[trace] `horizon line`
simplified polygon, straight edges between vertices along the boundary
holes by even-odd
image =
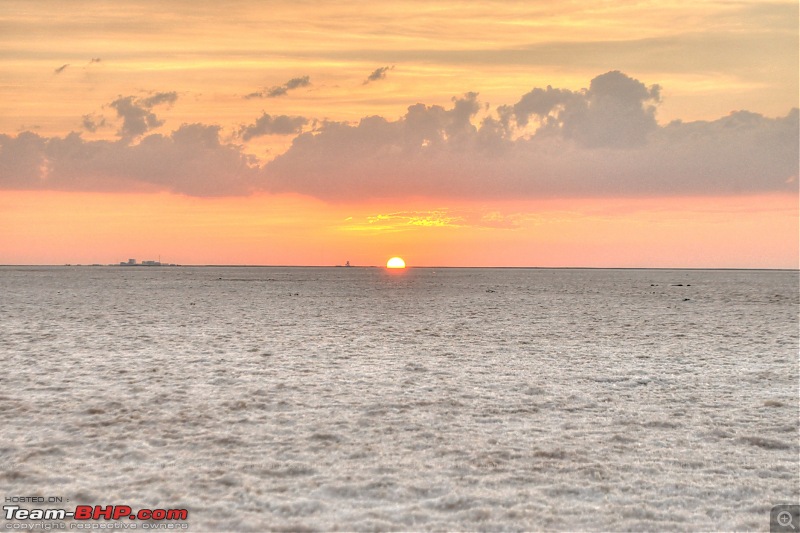
[[[469,266],[425,265],[407,265],[404,269],[496,269],[537,270],[701,270],[724,271],[775,271],[800,272],[800,266],[796,267],[696,267],[676,266],[658,267],[636,266],[504,266]],[[387,268],[383,265],[300,265],[278,264],[181,264],[145,265],[139,264],[131,265],[87,263],[60,263],[58,264],[0,264],[0,268],[13,267],[112,267],[128,269],[134,267],[150,269],[157,268],[350,268]]]

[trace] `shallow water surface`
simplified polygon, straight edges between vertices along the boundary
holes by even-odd
[[[463,269],[275,268],[1,267],[0,276],[0,357],[4,370],[0,395],[0,487],[5,496],[62,496],[74,505],[128,505],[135,508],[187,508],[192,531],[338,530],[766,530],[772,504],[800,502],[798,379],[798,273],[765,271]]]

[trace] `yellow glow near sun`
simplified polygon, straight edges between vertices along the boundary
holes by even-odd
[[[405,262],[402,258],[398,257],[393,257],[387,261],[387,268],[392,269],[402,269],[406,268]]]

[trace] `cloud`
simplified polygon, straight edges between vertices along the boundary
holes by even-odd
[[[545,129],[557,129],[564,137],[572,139],[586,147],[627,147],[645,144],[647,135],[656,130],[655,105],[660,102],[660,86],[654,85],[648,87],[618,71],[612,71],[593,79],[588,90],[577,92],[561,89],[553,89],[550,85],[545,89],[535,88],[524,96],[512,107],[505,106],[498,111],[506,125],[509,117],[513,116],[518,126],[527,126],[530,117],[535,116]]]
[[[177,93],[173,91],[174,92],[162,92],[156,93],[149,97],[142,99],[139,101],[143,107],[150,108],[157,105],[164,104],[173,104],[177,99]]]
[[[288,81],[284,86],[288,89],[294,89],[300,87],[304,87],[310,85],[309,76],[306,76],[298,78],[294,78]]]
[[[69,64],[65,64],[61,66],[55,69],[54,68],[54,73],[57,74],[61,74],[66,68],[70,66]]]
[[[369,232],[404,231],[420,227],[458,227],[463,225],[464,221],[463,217],[451,214],[448,209],[440,209],[425,211],[406,211],[372,215],[354,221],[351,216],[341,228],[346,231]]]
[[[262,97],[271,98],[286,95],[288,92],[288,88],[285,86],[276,86],[262,93]]]
[[[419,211],[405,211],[376,214],[358,218],[348,217],[339,228],[345,231],[372,233],[399,232],[413,230],[423,227],[428,228],[457,228],[464,227],[505,229],[512,230],[521,228],[524,222],[531,222],[531,215],[520,213],[512,213],[504,214],[497,211],[480,208],[455,210],[447,208]]]
[[[657,37],[598,40],[544,40],[534,43],[509,47],[481,46],[479,41],[473,41],[474,47],[464,48],[439,47],[395,49],[388,56],[386,50],[375,47],[358,47],[325,51],[325,57],[330,60],[381,62],[389,59],[397,63],[459,66],[465,68],[477,68],[481,66],[504,66],[509,69],[524,67],[539,69],[544,67],[561,68],[569,67],[578,71],[603,68],[611,63],[625,70],[648,73],[693,73],[705,76],[714,73],[729,76],[756,76],[763,70],[765,50],[775,57],[797,58],[797,20],[798,10],[796,3],[770,4],[764,2],[764,9],[773,9],[770,19],[749,28],[743,27],[752,14],[743,13],[736,31],[720,26],[716,28],[688,29]],[[303,50],[286,52],[297,58],[309,58],[313,53]],[[750,10],[754,9],[743,3],[737,9]],[[796,61],[791,67],[796,69]]]
[[[744,111],[710,122],[673,123],[660,127],[655,120],[656,105],[660,102],[660,86],[644,84],[615,70],[594,78],[587,89],[579,91],[536,87],[511,106],[502,106],[476,126],[474,122],[481,107],[474,92],[455,100],[452,109],[418,104],[409,107],[406,115],[395,121],[368,116],[355,125],[327,123],[318,131],[299,134],[290,149],[266,165],[271,190],[299,192],[330,200],[410,196],[493,198],[534,197],[566,197],[730,194],[796,190],[798,169],[798,113],[795,108],[785,117],[772,119]],[[536,128],[531,132],[530,117],[535,118]]]
[[[304,131],[310,121],[303,117],[263,114],[251,124],[239,126],[235,131],[245,141],[264,134],[296,135],[288,151],[265,163],[244,152],[246,147],[220,141],[220,125],[185,124],[166,136],[148,132],[161,123],[150,108],[176,101],[176,93],[157,93],[144,98],[120,97],[111,104],[123,120],[118,141],[87,141],[75,133],[62,137],[45,137],[26,131],[14,136],[0,135],[0,188],[78,190],[165,190],[198,196],[247,194],[257,191],[300,193],[331,201],[410,197],[499,199],[508,198],[725,195],[776,192],[797,193],[800,136],[797,108],[782,117],[772,118],[743,110],[715,120],[658,124],[655,117],[662,89],[614,71],[595,77],[586,89],[532,88],[515,102],[489,110],[474,91],[453,99],[449,106],[414,104],[397,120],[368,115],[356,123],[316,122],[314,128]],[[102,118],[86,115],[83,126],[90,130],[102,126]]]
[[[302,129],[309,121],[305,117],[281,115],[274,116],[264,113],[254,123],[249,125],[240,127],[238,134],[244,141],[248,141],[255,137],[265,135],[287,135],[300,133]]]
[[[371,82],[380,80],[385,79],[387,71],[394,69],[394,65],[390,67],[388,66],[378,68],[371,73],[363,83],[365,85]]]
[[[311,84],[309,76],[300,77],[291,79],[282,85],[267,88],[261,91],[250,93],[244,97],[248,99],[255,98],[272,98],[286,95],[289,91],[297,88],[309,86]]]
[[[98,117],[93,114],[88,114],[82,116],[82,125],[85,130],[92,132],[96,132],[99,127],[105,126],[106,122],[103,116]]]
[[[148,131],[164,124],[151,110],[155,106],[163,104],[173,104],[177,99],[177,92],[160,92],[145,98],[138,98],[131,96],[119,97],[108,105],[116,110],[118,117],[123,119],[123,123],[117,134],[121,137],[130,139],[142,135]]]
[[[253,157],[242,153],[240,147],[220,142],[219,126],[199,124],[185,124],[167,136],[154,134],[144,137],[136,146],[123,141],[86,141],[76,132],[63,137],[42,137],[30,132],[24,132],[15,137],[0,134],[0,187],[8,189],[29,189],[103,191],[117,191],[164,190],[196,196],[245,195],[257,187],[261,179],[257,163]]]

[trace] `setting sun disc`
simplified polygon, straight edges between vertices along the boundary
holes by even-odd
[[[399,257],[393,257],[387,261],[386,267],[390,269],[403,269],[407,267],[403,259]]]

